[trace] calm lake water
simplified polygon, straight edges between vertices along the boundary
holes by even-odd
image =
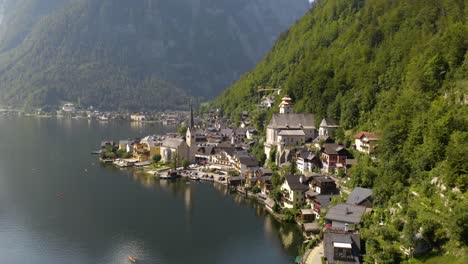
[[[85,120],[0,117],[0,263],[42,264],[67,263],[113,264],[130,263],[126,256],[131,255],[138,259],[137,263],[292,263],[297,252],[300,235],[294,226],[282,227],[257,204],[245,200],[237,195],[228,194],[222,186],[205,183],[168,182],[156,180],[151,181],[135,172],[102,166],[90,152],[98,147],[101,140],[139,137],[149,134],[160,134],[171,130],[155,124],[139,124],[124,122],[103,123]],[[57,197],[62,192],[64,197]]]

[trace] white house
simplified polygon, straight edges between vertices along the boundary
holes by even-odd
[[[378,142],[380,138],[378,136],[373,133],[362,131],[354,136],[355,140],[355,148],[360,152],[368,154],[372,154],[374,152]]]
[[[283,201],[284,207],[289,208],[298,208],[302,206],[305,202],[305,197],[304,193],[309,190],[305,177],[301,175],[288,175],[290,176],[285,176],[285,180],[281,187],[281,190],[283,194]]]

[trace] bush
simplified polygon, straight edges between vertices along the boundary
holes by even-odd
[[[153,161],[157,163],[158,162],[162,159],[161,155],[159,154],[155,154],[155,156],[154,154],[152,158],[153,160]]]
[[[262,192],[261,191],[261,190],[256,184],[252,189],[251,191],[255,194]]]

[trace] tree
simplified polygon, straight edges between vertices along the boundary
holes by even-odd
[[[152,158],[155,163],[159,163],[157,162],[161,161],[162,158],[160,154],[154,154]]]
[[[185,159],[182,161],[182,165],[184,169],[187,169],[189,167],[190,163],[187,159]]]
[[[275,172],[272,173],[272,177],[271,180],[273,187],[279,187],[282,183],[282,179],[283,179],[279,173],[275,171]]]
[[[290,171],[289,171],[291,175],[293,175],[297,173],[297,166],[296,161],[297,160],[293,159],[291,161],[290,167]]]
[[[183,125],[181,125],[178,129],[178,133],[181,135],[185,135],[188,129],[187,126]]]
[[[126,152],[125,150],[119,149],[116,151],[116,156],[119,158],[123,158]]]
[[[113,152],[106,152],[105,155],[106,158],[110,159],[114,159],[116,156],[117,155]]]
[[[458,205],[454,208],[450,218],[452,220],[450,221],[451,227],[450,229],[452,237],[463,243],[465,246],[468,245],[468,201],[465,199],[462,203]]]

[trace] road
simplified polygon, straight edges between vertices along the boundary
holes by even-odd
[[[323,263],[321,261],[322,256],[324,256],[323,242],[319,242],[321,243],[315,247],[314,247],[305,260],[305,264],[319,264]]]

